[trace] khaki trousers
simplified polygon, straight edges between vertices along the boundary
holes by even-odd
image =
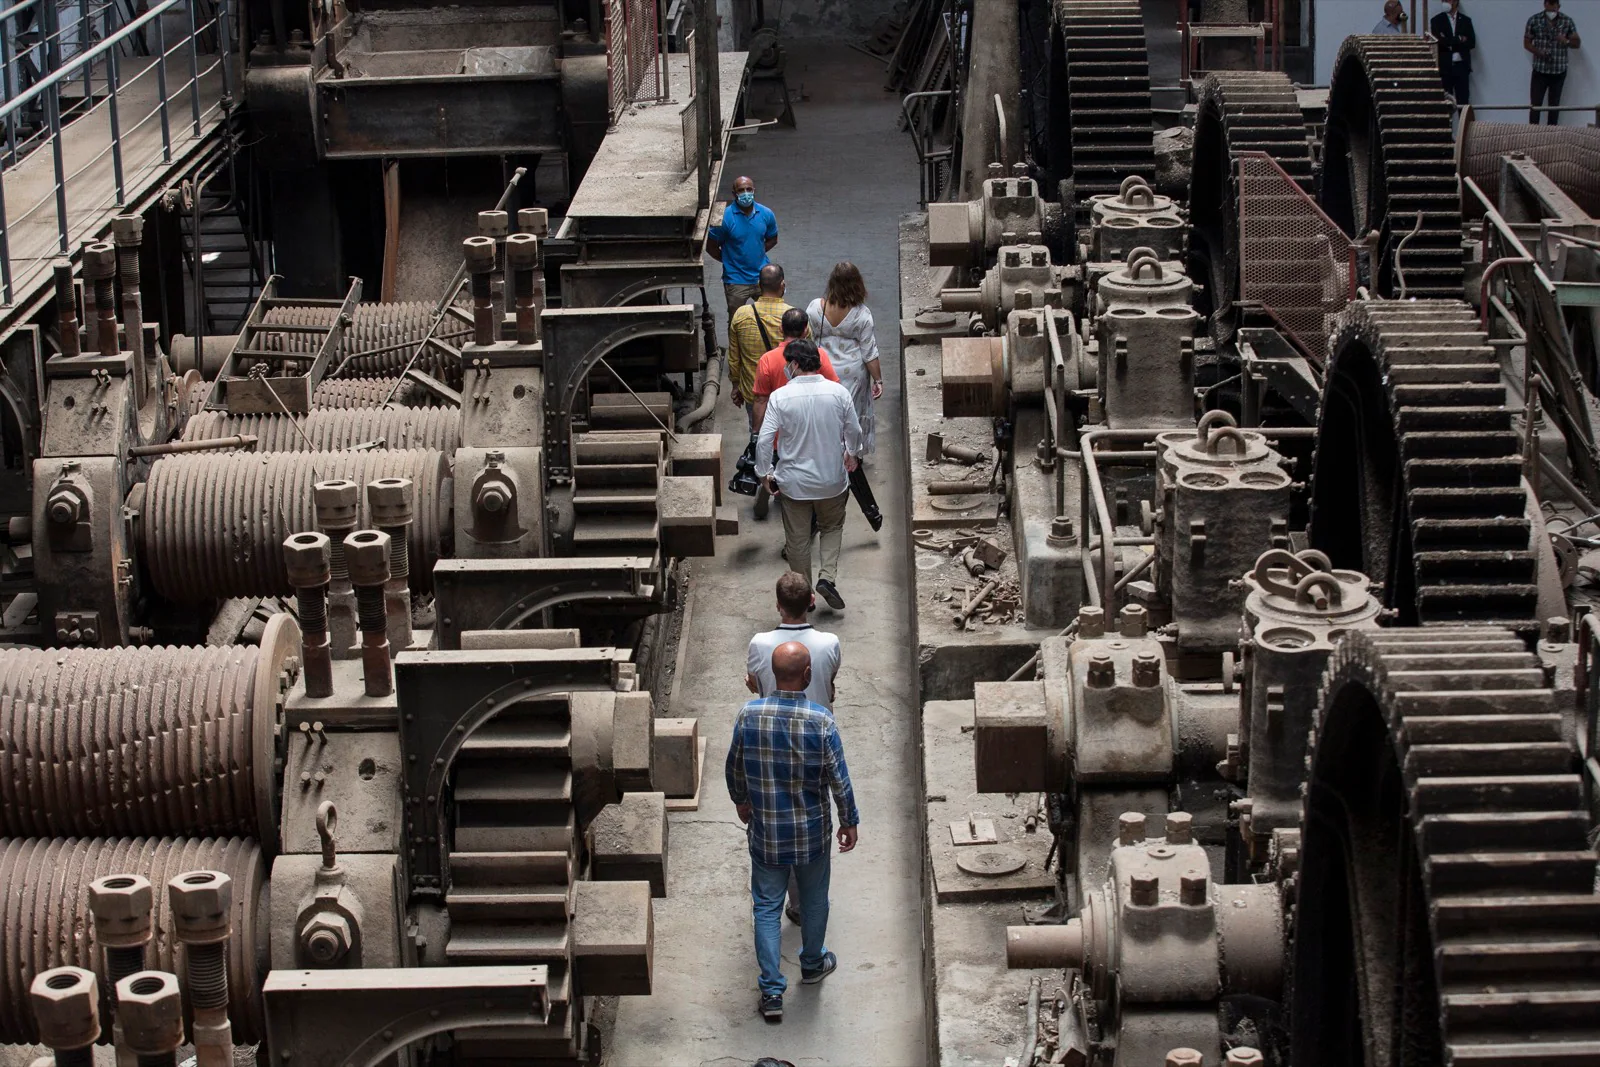
[[[724,288],[728,317],[730,322],[735,311],[749,300],[758,298],[760,293],[759,284],[730,284],[724,283]]]
[[[848,490],[832,498],[817,500],[794,500],[787,496],[779,496],[786,537],[786,558],[789,568],[803,575],[811,582],[811,527],[814,514],[819,528],[820,554],[818,580],[835,580],[839,558],[848,494]]]

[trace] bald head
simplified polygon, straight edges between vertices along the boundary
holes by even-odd
[[[782,296],[785,289],[785,281],[783,268],[777,264],[770,263],[760,269],[758,277],[758,283],[761,291],[765,294],[776,296]]]
[[[771,667],[776,685],[779,690],[790,692],[803,692],[809,683],[811,670],[810,652],[804,644],[791,640],[777,646],[772,653]]]

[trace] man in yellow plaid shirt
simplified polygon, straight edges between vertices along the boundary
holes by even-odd
[[[759,292],[754,302],[738,307],[733,313],[729,326],[728,368],[732,382],[731,398],[735,405],[744,407],[754,434],[753,392],[757,366],[762,355],[780,344],[783,339],[781,321],[784,313],[792,308],[784,301],[785,281],[782,266],[769,264],[761,268],[758,281]]]

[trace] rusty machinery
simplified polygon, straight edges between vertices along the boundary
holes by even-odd
[[[1060,174],[1058,151],[1096,143],[1058,126],[1049,161],[992,168],[976,200],[928,206],[929,264],[947,270],[938,304],[907,323],[907,333],[941,341],[943,416],[990,419],[1006,465],[1001,514],[1009,513],[1027,624],[1062,631],[1008,680],[975,683],[977,792],[1043,794],[1059,855],[1056,907],[1006,932],[1012,967],[1066,969],[1065,994],[1024,1048],[1039,1061],[1103,1065],[1529,1063],[1600,1054],[1584,1019],[1592,995],[1595,888],[1592,624],[1574,642],[1568,588],[1584,537],[1548,514],[1563,495],[1589,516],[1594,449],[1584,334],[1592,239],[1583,199],[1590,175],[1552,180],[1590,140],[1466,130],[1457,149],[1430,46],[1410,39],[1351,38],[1334,72],[1320,182],[1293,85],[1280,74],[1219,73],[1201,84],[1189,204],[1153,192],[1134,155],[1094,192],[1059,186],[1075,202],[1051,203],[1038,177]],[[1114,28],[1071,35],[1075,6],[1055,4],[1056,50],[1108,61]],[[1462,302],[1466,274],[1485,277],[1481,306]],[[1456,154],[1475,169],[1458,181]]]

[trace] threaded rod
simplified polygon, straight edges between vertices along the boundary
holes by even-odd
[[[143,945],[136,947],[108,947],[104,949],[106,969],[110,987],[114,988],[121,980],[145,969],[145,950]]]
[[[216,942],[207,944],[189,944],[185,946],[186,958],[186,976],[190,998],[195,1011],[226,1010],[229,998],[225,943]]]

